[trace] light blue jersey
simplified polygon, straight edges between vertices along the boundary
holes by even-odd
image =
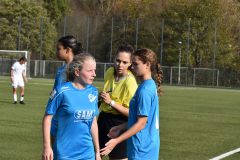
[[[55,78],[54,87],[53,89],[58,87],[62,85],[62,84],[66,82],[66,70],[67,66],[65,63],[64,65],[58,68]],[[57,123],[56,117],[54,116],[52,120],[51,127],[51,135],[54,137],[56,137]]]
[[[137,122],[137,118],[142,116],[146,116],[147,118],[147,122],[145,128],[143,129],[135,135],[128,139],[127,145],[128,149],[128,159],[131,160],[158,160],[159,158],[160,141],[159,128],[159,103],[157,91],[155,82],[151,79],[150,80],[146,80],[141,83],[138,88],[135,94],[130,103],[130,107],[128,123],[128,129],[132,126]]]
[[[57,72],[55,77],[54,88],[59,87],[57,86],[64,84],[62,83],[66,82],[66,70],[67,66],[65,63],[64,65],[58,68]]]
[[[98,92],[96,88],[90,85],[85,88],[80,90],[74,87],[71,82],[65,82],[61,87],[57,87],[50,98],[46,108],[46,114],[53,115],[57,118],[58,125],[57,132],[53,149],[54,155],[54,159],[59,160],[95,160],[94,146],[91,133],[91,128],[94,117],[97,116],[98,112],[97,100]]]

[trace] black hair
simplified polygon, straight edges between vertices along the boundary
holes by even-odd
[[[120,46],[119,46],[116,52],[115,58],[116,57],[117,57],[118,54],[122,52],[125,52],[130,54],[130,62],[131,60],[132,54],[134,53],[134,49],[131,45],[127,44],[125,44]],[[128,68],[128,70],[132,71],[132,69],[131,64]],[[116,75],[117,74],[114,66],[114,75]]]
[[[163,71],[161,67],[160,63],[157,62],[157,56],[155,52],[150,49],[146,48],[141,48],[143,49],[139,49],[133,53],[133,56],[137,56],[145,65],[148,61],[151,65],[150,70],[151,68],[152,77],[157,85],[157,90],[159,95],[163,95],[163,91],[161,87],[163,78]]]
[[[73,54],[75,55],[79,54],[83,52],[82,44],[79,42],[77,42],[77,40],[74,36],[70,35],[66,35],[68,36],[61,37],[58,41],[58,43],[61,43],[63,45],[64,49],[68,48],[68,47],[72,49]]]
[[[19,61],[27,61],[27,58],[24,56],[20,58]]]
[[[116,52],[116,55],[121,52],[126,52],[131,54],[132,55],[134,51],[133,47],[131,45],[127,44],[119,46]]]

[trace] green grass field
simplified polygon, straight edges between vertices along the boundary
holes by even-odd
[[[164,94],[160,100],[160,123],[161,141],[160,160],[206,160],[240,147],[239,134],[240,136],[240,90],[217,89],[203,88],[179,87],[163,86]],[[25,100],[26,104],[22,105],[18,104],[16,105],[12,103],[12,89],[8,77],[0,77],[0,153],[0,160],[35,160],[40,159],[42,150],[42,145],[41,122],[52,85],[54,80],[40,79],[33,79],[28,82],[26,86]],[[240,152],[224,159],[225,160],[240,160]],[[101,87],[102,83],[95,83],[96,86]]]

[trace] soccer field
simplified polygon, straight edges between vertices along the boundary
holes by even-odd
[[[239,138],[240,134],[240,90],[221,89],[201,88],[181,87],[163,86],[164,94],[160,100],[160,123],[161,141],[160,160],[206,160],[217,156],[240,147],[240,142]],[[49,95],[51,89],[53,84],[53,80],[43,79],[33,79],[28,82],[26,86],[25,99],[26,105],[12,104],[12,90],[9,77],[0,77],[0,154],[0,160],[35,160],[40,159],[42,150],[42,143],[41,122]],[[240,160],[240,154],[238,153],[223,159],[226,160]],[[96,87],[101,87],[102,83],[95,83]]]

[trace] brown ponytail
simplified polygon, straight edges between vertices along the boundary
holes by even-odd
[[[157,63],[155,66],[155,72],[153,74],[153,80],[154,78],[156,85],[157,83],[157,90],[159,95],[162,96],[163,95],[163,91],[161,87],[163,77],[163,73],[160,63]]]
[[[144,63],[145,63],[149,62],[151,65],[151,72],[152,77],[154,80],[157,86],[157,91],[160,96],[163,95],[163,91],[161,87],[163,76],[163,72],[161,66],[157,61],[157,58],[156,53],[151,50],[152,49],[142,48],[144,49],[139,49],[133,53],[133,56],[138,56],[140,60]]]

